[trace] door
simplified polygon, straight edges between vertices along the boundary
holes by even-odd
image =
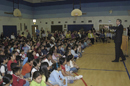
[[[3,31],[4,37],[8,37],[7,36],[10,38],[12,33],[14,33],[15,37],[17,37],[17,26],[4,25],[3,26]]]
[[[38,27],[38,25],[32,25],[32,34],[35,38],[36,36],[36,30]]]

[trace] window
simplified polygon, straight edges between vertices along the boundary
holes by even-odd
[[[64,24],[64,28],[66,28],[66,24]]]
[[[73,23],[76,23],[76,21],[73,21]]]
[[[110,23],[111,21],[112,20],[107,21]]]
[[[47,24],[48,24],[48,22],[44,23]]]
[[[52,21],[51,24],[54,24],[54,21]]]
[[[92,20],[88,20],[88,23],[92,23]]]
[[[66,20],[65,23],[68,23]]]
[[[127,22],[127,20],[124,21]]]
[[[102,20],[99,20],[99,23],[102,23]]]
[[[57,23],[62,23],[60,21]]]
[[[81,23],[84,23],[84,21],[81,21]]]

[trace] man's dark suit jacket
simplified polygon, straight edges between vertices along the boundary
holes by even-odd
[[[122,42],[123,29],[124,29],[122,24],[119,24],[121,25],[114,27],[116,26],[112,27],[109,27],[109,29],[115,29],[116,30],[116,34],[114,40],[115,43],[120,42]]]

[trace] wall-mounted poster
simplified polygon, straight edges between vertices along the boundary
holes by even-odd
[[[27,26],[25,26],[25,30],[27,30]]]
[[[51,21],[51,24],[54,24],[54,21]]]
[[[66,24],[64,24],[64,28],[66,28]]]
[[[24,22],[24,30],[28,29],[27,28],[27,26]]]
[[[19,33],[20,33],[20,30],[16,31]]]
[[[24,24],[24,31],[25,29],[25,22]]]
[[[20,31],[22,31],[22,23],[20,23]]]

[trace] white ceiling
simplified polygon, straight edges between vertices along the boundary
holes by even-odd
[[[65,0],[23,0],[31,3],[39,3],[50,2],[63,1]]]

